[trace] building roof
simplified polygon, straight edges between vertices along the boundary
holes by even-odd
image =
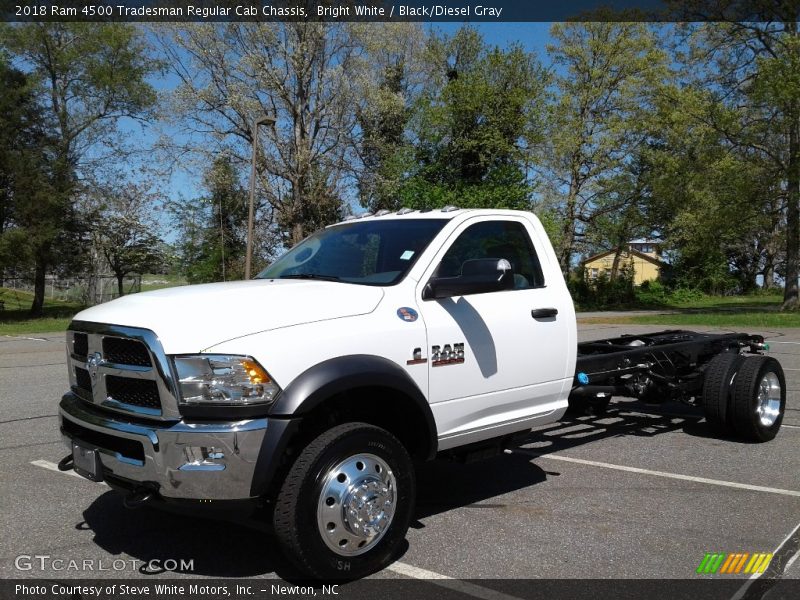
[[[638,251],[633,249],[623,249],[621,253],[626,253],[648,261],[659,266],[667,264],[665,262],[655,257]],[[588,257],[582,261],[583,265],[615,253],[618,249],[612,249]]]

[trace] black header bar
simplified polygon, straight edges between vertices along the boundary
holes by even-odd
[[[473,0],[128,0],[0,0],[0,20],[7,22],[56,22],[60,21],[111,22],[221,22],[320,21],[403,22],[540,22],[585,20],[596,21],[640,21],[663,22],[688,21],[800,21],[800,0]]]

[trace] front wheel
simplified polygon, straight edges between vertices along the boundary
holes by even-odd
[[[347,423],[328,430],[315,439],[301,452],[283,483],[276,499],[273,521],[274,531],[286,554],[304,574],[319,579],[353,579],[365,576],[386,566],[392,559],[405,537],[412,516],[415,493],[415,480],[412,462],[404,446],[386,430],[364,423]]]

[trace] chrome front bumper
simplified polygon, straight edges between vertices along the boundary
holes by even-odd
[[[63,396],[59,409],[62,438],[72,452],[72,439],[98,450],[105,478],[116,478],[157,488],[161,497],[173,499],[214,500],[237,500],[250,498],[254,472],[268,425],[268,419],[264,418],[218,423],[153,422],[146,425],[127,421],[124,416],[104,413],[93,407],[87,407],[85,402],[72,393]]]

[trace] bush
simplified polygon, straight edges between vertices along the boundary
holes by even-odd
[[[623,308],[634,304],[637,299],[633,281],[633,274],[630,269],[622,268],[619,272],[617,278],[612,280],[604,273],[597,278],[590,281],[584,276],[571,279],[568,284],[573,300],[580,308],[587,309]]]

